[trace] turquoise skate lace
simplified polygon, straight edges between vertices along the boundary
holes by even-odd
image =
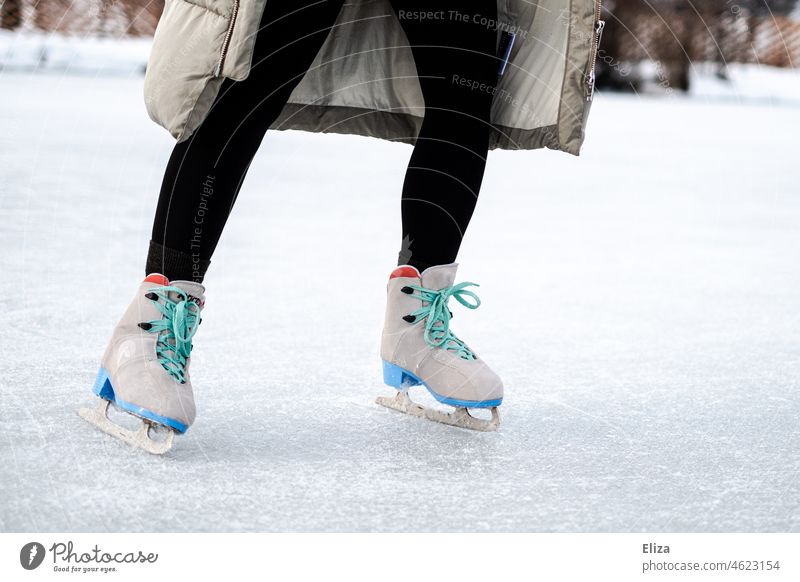
[[[477,309],[480,305],[480,299],[474,292],[464,289],[469,286],[480,286],[471,282],[465,282],[438,290],[433,290],[413,285],[407,286],[417,292],[413,296],[428,304],[410,314],[414,319],[415,324],[425,319],[424,341],[431,347],[440,347],[446,350],[453,351],[460,357],[467,360],[474,360],[475,356],[472,350],[459,338],[451,331],[449,325],[452,315],[448,307],[448,302],[451,296],[464,306],[470,309]],[[467,301],[466,297],[472,298],[474,302]]]
[[[196,332],[200,321],[199,313],[201,309],[195,302],[191,301],[185,292],[176,286],[164,286],[151,289],[148,291],[157,295],[163,302],[153,301],[163,316],[161,319],[148,322],[147,332],[159,334],[156,346],[156,351],[162,367],[179,383],[185,383],[186,364],[192,349],[192,339]],[[178,302],[169,297],[168,293],[175,293],[181,298]]]

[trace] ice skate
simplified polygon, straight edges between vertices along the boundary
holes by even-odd
[[[135,297],[115,329],[101,362],[93,391],[101,400],[96,409],[80,409],[79,415],[108,434],[153,454],[163,454],[171,448],[174,434],[183,434],[195,420],[195,405],[189,374],[190,355],[192,348],[192,339],[200,322],[200,314],[204,301],[204,289],[202,285],[188,281],[169,281],[162,275],[155,274],[147,276],[140,286]],[[110,405],[139,419],[142,423],[136,431],[111,421],[108,414]]]
[[[468,309],[476,309],[481,303],[476,294],[465,288],[477,285],[467,282],[454,285],[457,264],[431,266],[421,274],[412,266],[400,266],[391,273],[387,289],[387,307],[381,346],[384,382],[398,391],[394,397],[378,397],[377,404],[418,417],[454,426],[481,431],[495,431],[500,423],[498,410],[503,398],[503,386],[500,379],[475,352],[454,334],[450,328],[451,313],[447,301],[452,297]],[[438,402],[454,407],[455,411],[449,412],[422,406],[413,402],[408,393],[409,388],[422,384]],[[469,413],[470,409],[488,409],[492,415],[490,419],[479,418]]]

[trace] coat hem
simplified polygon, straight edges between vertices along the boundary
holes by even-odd
[[[422,117],[406,114],[366,108],[360,108],[347,106],[317,105],[288,103],[270,129],[277,130],[295,130],[322,133],[346,134],[383,139],[413,145],[422,122]],[[494,125],[489,141],[489,149],[530,150],[545,148],[578,155],[579,150],[561,143],[558,138],[558,125],[554,124],[533,129],[520,129]]]

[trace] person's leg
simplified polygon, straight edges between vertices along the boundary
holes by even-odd
[[[500,423],[497,407],[502,403],[504,390],[500,377],[452,330],[448,300],[454,296],[460,304],[474,310],[481,302],[468,288],[473,283],[456,283],[456,255],[475,206],[482,180],[488,144],[493,88],[497,81],[496,34],[492,28],[480,24],[480,19],[496,20],[496,0],[475,0],[469,3],[452,0],[391,0],[411,45],[425,102],[425,117],[408,169],[402,195],[403,238],[398,267],[391,273],[387,287],[387,302],[381,348],[385,384],[397,389],[395,397],[380,397],[377,402],[392,409],[442,423],[483,431],[495,430]],[[415,404],[408,394],[410,387],[423,384],[439,402],[455,407],[452,413]],[[473,417],[467,409],[491,409],[491,419]],[[442,13],[438,19],[419,20],[419,14],[431,14]]]
[[[267,4],[255,48],[252,71],[247,80],[240,82],[226,80],[208,117],[190,139],[176,145],[167,166],[157,207],[146,266],[146,273],[161,273],[168,278],[201,282],[251,162],[267,130],[280,113],[295,86],[299,83],[321,47],[343,4],[343,0],[270,0]]]
[[[492,26],[480,23],[497,21],[496,0],[483,0],[466,3],[449,0],[391,0],[411,46],[425,102],[425,117],[408,168],[402,194],[403,241],[398,264],[409,264],[422,270],[430,266],[453,263],[476,204],[484,172],[490,132],[490,112],[494,87],[497,81],[498,62],[496,58],[497,33]],[[441,18],[418,19],[420,13],[440,12]]]

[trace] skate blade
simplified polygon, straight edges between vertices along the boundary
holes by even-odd
[[[395,397],[377,397],[376,404],[413,416],[456,427],[483,432],[496,431],[500,424],[500,417],[497,407],[491,407],[491,419],[487,420],[472,416],[466,408],[457,407],[454,412],[450,413],[424,407],[413,402],[406,391],[398,391]]]
[[[140,429],[133,431],[120,426],[110,420],[108,416],[110,401],[102,399],[100,403],[96,408],[83,408],[78,411],[79,415],[88,422],[107,434],[120,440],[134,447],[139,448],[151,454],[162,455],[171,449],[173,443],[174,431],[168,428],[165,440],[154,440],[149,433],[157,426],[142,418]]]

